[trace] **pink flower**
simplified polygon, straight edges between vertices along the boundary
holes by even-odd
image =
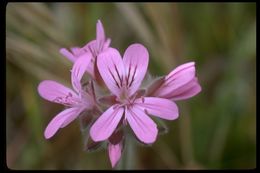
[[[107,144],[108,153],[112,168],[116,165],[120,159],[124,146],[125,140],[128,140],[129,134],[134,134],[136,140],[144,144],[150,144],[154,143],[158,135],[167,130],[160,119],[173,120],[177,119],[179,115],[177,105],[172,101],[182,100],[192,97],[201,91],[201,87],[195,74],[195,63],[191,62],[181,65],[165,76],[159,78],[154,81],[147,87],[140,89],[140,87],[147,71],[149,59],[149,55],[147,50],[142,44],[132,44],[126,50],[122,58],[118,50],[110,47],[110,39],[106,38],[103,26],[99,19],[96,25],[96,39],[89,42],[84,47],[73,47],[69,50],[61,48],[60,53],[69,59],[73,64],[71,72],[71,81],[73,89],[68,88],[62,84],[49,80],[42,81],[38,87],[39,94],[45,99],[49,101],[65,105],[67,108],[55,116],[50,122],[43,133],[46,139],[50,138],[61,128],[66,126],[79,117],[81,129],[84,134],[84,143],[86,151],[93,151],[103,147]],[[82,79],[85,71],[92,77],[88,82],[82,85]],[[103,95],[107,91],[111,92],[107,95]],[[134,132],[128,133],[130,129]],[[149,116],[155,116],[153,119]],[[129,124],[130,128],[126,128]],[[143,85],[146,85],[144,81]]]
[[[194,96],[200,92],[201,91],[201,87],[196,76],[195,75],[195,64],[194,62],[190,62],[179,66],[172,71],[166,76],[160,78],[155,81],[148,87],[146,96],[152,96],[164,98],[173,100],[174,101],[187,99]]]
[[[68,108],[61,112],[52,119],[45,130],[44,135],[46,139],[50,138],[57,132],[59,128],[62,128],[66,126],[79,116],[81,112],[87,109],[91,109],[95,103],[94,92],[92,88],[87,88],[87,92],[83,89],[80,82],[83,75],[89,63],[90,59],[86,58],[90,54],[84,54],[83,56],[79,57],[73,66],[71,74],[71,79],[72,85],[75,91],[72,90],[66,87],[61,84],[54,81],[48,80],[43,81],[39,84],[38,89],[39,94],[45,99],[49,101],[57,103],[62,104],[68,107]],[[89,84],[92,85],[92,83]]]
[[[77,58],[85,54],[86,53],[91,53],[91,56],[88,58],[91,58],[91,61],[87,68],[87,72],[95,79],[97,76],[95,66],[96,59],[98,55],[109,47],[111,41],[108,37],[108,39],[106,39],[104,29],[102,24],[100,20],[99,19],[96,25],[96,39],[91,41],[81,48],[77,47],[75,47],[71,48],[71,52],[66,49],[67,48],[62,48],[60,49],[60,53],[69,59],[70,61],[75,62]]]
[[[116,103],[108,108],[97,120],[92,126],[90,130],[90,135],[94,141],[102,141],[108,139],[116,129],[122,119],[124,125],[129,124],[135,134],[139,140],[145,143],[153,143],[156,139],[158,131],[157,126],[154,122],[148,115],[153,115],[164,119],[171,120],[178,118],[178,109],[175,103],[167,99],[152,97],[137,97],[137,92],[146,73],[148,65],[149,57],[148,52],[145,47],[140,44],[133,44],[128,47],[122,59],[118,51],[113,48],[109,48],[104,52],[98,56],[97,64],[100,74],[109,90],[116,96]],[[119,153],[114,151],[119,151],[119,146],[110,146],[111,153]],[[110,156],[110,158],[117,158],[117,156],[114,157]]]

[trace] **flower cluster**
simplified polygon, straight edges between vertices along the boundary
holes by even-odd
[[[71,123],[75,119],[79,118],[82,126],[87,132],[86,137],[87,140],[86,145],[87,150],[95,149],[104,144],[107,146],[110,160],[113,168],[118,163],[124,148],[124,141],[129,132],[125,129],[130,127],[130,133],[134,136],[136,140],[144,144],[151,144],[155,142],[158,134],[158,128],[156,123],[150,116],[168,120],[173,120],[177,119],[179,115],[178,108],[174,101],[186,99],[192,97],[200,92],[201,88],[195,75],[195,62],[190,62],[179,66],[167,75],[156,79],[152,81],[146,86],[141,86],[146,75],[149,61],[149,54],[147,49],[141,44],[132,44],[126,49],[122,58],[118,50],[110,46],[111,39],[106,38],[102,23],[98,20],[96,28],[96,39],[91,41],[82,47],[74,47],[69,50],[65,48],[60,49],[60,53],[70,60],[73,64],[71,72],[71,79],[72,89],[54,81],[48,80],[43,81],[39,84],[38,89],[40,96],[49,101],[62,104],[67,108],[52,119],[45,130],[44,135],[46,139],[51,138],[59,129],[64,127]],[[88,80],[83,80],[84,74],[88,75]]]

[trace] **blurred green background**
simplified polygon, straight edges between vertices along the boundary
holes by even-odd
[[[148,48],[150,55],[149,71],[155,76],[166,74],[180,64],[190,61],[196,61],[197,75],[202,87],[202,93],[188,100],[177,102],[180,110],[180,118],[175,121],[165,121],[169,128],[169,133],[159,136],[158,140],[150,147],[138,146],[135,158],[135,164],[131,169],[189,169],[256,168],[256,3],[115,3],[8,3],[6,10],[6,73],[7,85],[6,142],[7,166],[12,169],[111,169],[107,151],[103,150],[97,152],[87,153],[83,151],[83,141],[78,122],[74,122],[70,125],[62,129],[50,140],[44,140],[43,132],[48,123],[64,107],[44,100],[37,94],[37,86],[41,80],[48,79],[56,80],[70,87],[70,75],[71,63],[59,53],[59,48],[63,47],[82,46],[89,41],[95,38],[95,27],[97,19],[101,19],[107,36],[112,39],[112,47],[118,48],[121,53],[132,43],[139,42]]]

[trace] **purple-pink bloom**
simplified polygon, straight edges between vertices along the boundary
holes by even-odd
[[[81,84],[81,79],[89,63],[90,59],[86,58],[90,55],[87,53],[78,58],[79,59],[75,62],[71,71],[71,80],[74,91],[72,89],[68,88],[61,84],[54,81],[48,80],[43,81],[39,84],[38,89],[39,94],[45,99],[49,101],[65,105],[67,108],[54,117],[48,125],[44,133],[45,138],[48,139],[52,137],[58,130],[58,129],[66,126],[79,116],[81,112],[87,109],[91,109],[95,104],[94,91],[90,86],[85,92]]]
[[[194,62],[190,62],[181,65],[176,68],[169,73],[169,74],[164,77],[160,78],[152,83],[149,87],[148,87],[146,96],[152,96],[164,98],[173,100],[174,101],[187,99],[196,95],[201,91],[201,87],[196,76],[195,75],[196,70],[195,69],[195,64]]]
[[[61,48],[60,51],[60,53],[66,57],[72,62],[74,63],[77,59],[78,58],[86,53],[90,53],[92,55],[88,57],[91,59],[91,60],[86,70],[95,80],[97,77],[97,75],[95,69],[96,58],[100,53],[108,48],[110,44],[111,40],[108,38],[106,38],[103,26],[100,20],[99,19],[96,25],[96,39],[89,42],[84,46],[82,48],[78,47],[72,47],[70,50],[70,51],[65,48]]]
[[[178,109],[175,103],[167,99],[152,97],[142,97],[138,96],[137,92],[146,73],[148,65],[149,57],[147,49],[140,44],[131,44],[126,50],[122,59],[119,52],[113,48],[109,48],[98,56],[97,65],[101,76],[109,90],[116,96],[116,103],[108,108],[96,121],[92,126],[90,130],[90,135],[94,141],[102,141],[108,139],[112,134],[122,119],[124,125],[127,125],[128,123],[139,140],[145,143],[153,143],[156,139],[158,131],[157,126],[154,122],[148,115],[153,115],[164,119],[171,120],[178,118]]]
[[[179,115],[177,106],[174,101],[186,99],[194,96],[201,91],[201,87],[195,74],[195,62],[190,62],[179,66],[168,74],[153,81],[148,87],[140,88],[147,71],[149,60],[149,55],[147,50],[142,44],[132,44],[126,50],[122,58],[118,50],[110,47],[110,39],[106,38],[103,26],[99,19],[96,25],[96,39],[92,40],[82,47],[73,47],[68,50],[64,48],[60,48],[60,53],[69,59],[73,64],[71,72],[71,81],[73,90],[55,81],[47,80],[41,82],[38,87],[38,92],[43,98],[52,102],[58,103],[66,106],[66,109],[55,116],[50,122],[43,133],[46,139],[51,138],[59,129],[64,127],[80,116],[81,128],[84,133],[90,128],[89,134],[85,135],[85,150],[92,151],[102,147],[104,143],[107,143],[108,153],[112,167],[116,165],[120,159],[124,146],[125,140],[128,136],[125,127],[129,124],[137,140],[144,144],[150,144],[154,142],[162,130],[160,126],[161,120],[154,118],[157,124],[153,120],[150,115],[168,120],[173,120],[177,119]],[[82,85],[81,81],[85,72],[86,72],[92,77],[88,82]],[[107,95],[103,95],[104,93],[102,89],[107,89],[111,92]],[[97,89],[94,89],[94,80],[96,85]]]

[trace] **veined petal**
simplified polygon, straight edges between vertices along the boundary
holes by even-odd
[[[114,145],[110,143],[109,142],[108,147],[109,156],[112,167],[115,167],[119,160],[120,160],[121,156],[122,149],[122,145],[123,144],[119,143],[115,145]]]
[[[78,97],[76,93],[70,89],[55,81],[49,80],[43,80],[38,86],[38,92],[40,95],[40,96],[49,101],[53,102],[67,105],[68,104],[72,104],[71,99],[72,98],[76,98]]]
[[[102,114],[92,126],[90,130],[90,134],[93,140],[97,142],[98,141],[102,141],[108,139],[114,131],[120,121],[124,111],[125,110],[121,107],[116,107],[119,105],[113,105]]]
[[[139,140],[145,143],[151,143],[155,142],[158,132],[157,126],[153,121],[153,120],[146,115],[144,111],[139,108],[135,106],[132,107],[127,109],[126,114],[127,121],[128,121],[135,134]]]
[[[124,71],[124,67],[123,62],[119,53],[116,49],[112,48],[108,48],[108,49],[99,55],[97,61],[98,70],[99,70],[101,76],[109,90],[114,94],[118,96],[120,96],[122,84],[123,84]]]
[[[192,97],[196,95],[201,91],[201,87],[199,83],[198,82],[197,78],[194,78],[193,80],[184,86],[179,88],[179,89],[171,93],[168,97],[169,99],[174,100],[174,101],[187,99]]]
[[[64,127],[74,120],[75,119],[76,119],[78,115],[79,115],[82,110],[82,109],[78,107],[74,107],[65,110],[61,112],[53,118],[46,128],[44,132],[44,135],[46,139],[48,139],[52,137],[58,130],[60,128]],[[64,124],[65,121],[65,126]]]
[[[64,119],[63,124],[62,122],[61,128],[65,127],[69,124],[79,116],[81,112],[87,108],[84,107],[72,107],[75,108],[75,114],[70,116],[68,116],[65,118]]]
[[[179,95],[172,98],[172,100],[176,101],[178,100],[182,100],[190,98],[198,94],[201,90],[201,86],[199,85],[200,84],[196,85],[191,88],[187,91]]]
[[[66,57],[66,58],[72,62],[75,62],[76,58],[74,55],[65,48],[61,48],[60,51],[61,54]]]
[[[198,80],[197,77],[194,77],[192,80],[182,86],[180,86],[180,87],[176,89],[171,92],[165,97],[164,98],[170,99],[175,96],[180,94],[188,90],[194,86],[194,85],[198,84]]]
[[[178,108],[176,104],[172,101],[167,99],[162,98],[150,97],[143,97],[145,98],[140,98],[135,101],[135,105],[137,106],[148,113],[149,114],[165,119],[169,120],[173,120],[177,118],[178,118]]]
[[[76,60],[72,68],[71,75],[71,80],[73,88],[78,92],[80,91],[82,87],[80,82],[87,68],[92,57],[90,53],[85,53]]]
[[[126,83],[129,89],[129,96],[130,96],[136,92],[138,90],[145,75],[147,70],[149,59],[149,55],[147,50],[143,45],[139,44],[131,44],[126,50],[123,57],[123,61],[125,66],[126,78]]]
[[[161,87],[153,94],[154,96],[165,97],[172,92],[180,87],[181,87],[191,81],[195,76],[195,64],[194,62],[190,62],[179,66],[171,72],[165,77],[165,80]]]

